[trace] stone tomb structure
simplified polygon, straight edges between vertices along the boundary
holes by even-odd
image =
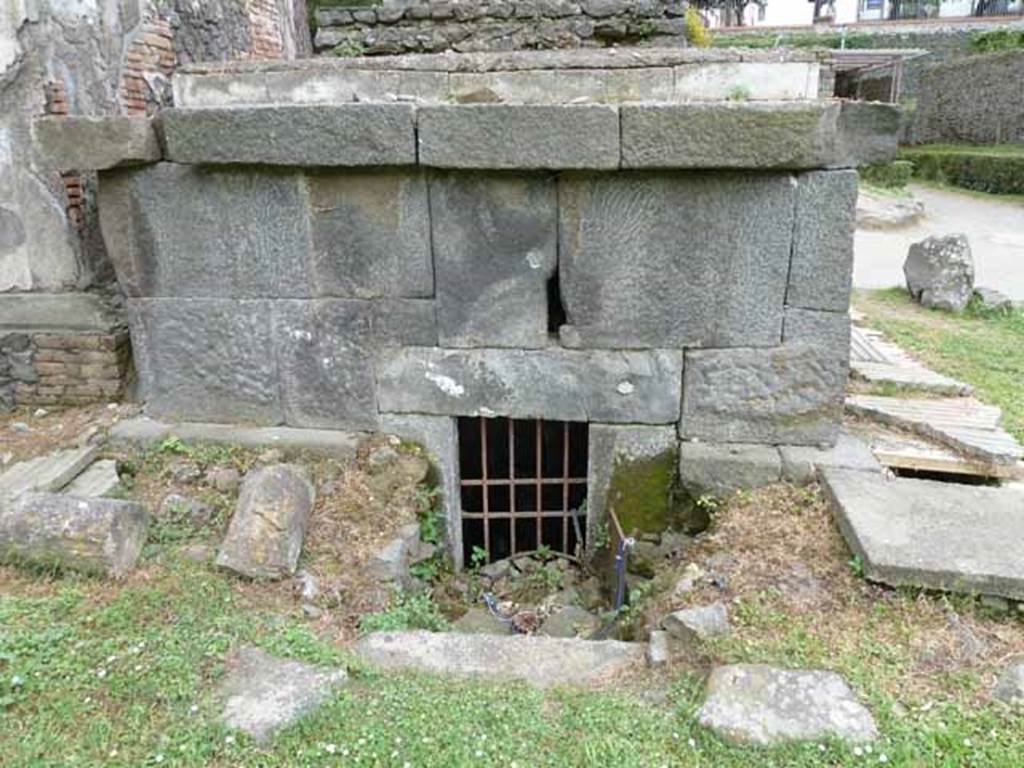
[[[470,489],[485,513],[536,512],[543,478],[575,479],[573,508],[585,507],[593,531],[611,505],[629,530],[665,523],[653,507],[671,504],[679,442],[829,446],[837,437],[848,362],[848,308],[858,164],[887,160],[894,153],[899,114],[888,105],[817,100],[817,62],[780,53],[643,50],[429,56],[195,67],[176,74],[177,105],[154,120],[65,120],[44,130],[51,154],[70,167],[100,169],[100,212],[104,237],[128,304],[133,351],[148,414],[163,421],[222,422],[395,433],[423,443],[438,461],[455,561],[471,553],[461,515]],[[488,475],[508,481],[523,463],[537,462],[536,489],[487,488]],[[539,418],[576,437],[574,447],[550,438],[567,459],[547,468],[549,433]],[[469,482],[460,468],[469,440],[489,448]],[[509,514],[490,528],[492,547],[508,549]],[[510,445],[495,469],[494,434]],[[727,100],[733,80],[745,80],[744,98]],[[568,549],[574,533],[549,542],[539,514],[547,545]],[[538,447],[524,460],[511,442]]]

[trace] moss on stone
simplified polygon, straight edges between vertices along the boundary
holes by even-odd
[[[676,450],[667,450],[655,456],[636,459],[620,457],[616,459],[608,489],[607,508],[614,511],[625,534],[629,535],[638,532],[660,532],[673,526],[676,521],[675,488],[676,467],[678,455]]]

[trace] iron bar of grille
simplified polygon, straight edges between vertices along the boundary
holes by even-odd
[[[514,420],[508,419],[509,467],[509,494],[510,512],[511,516],[510,521],[510,554],[515,557],[516,551],[516,523],[515,519],[516,507],[515,490],[516,492],[515,479],[515,439],[514,439],[515,427]]]
[[[490,487],[501,486],[533,486],[537,485],[537,479],[533,478],[520,478],[513,480],[509,480],[498,478],[493,478],[486,481],[478,480],[460,480],[462,487],[478,487],[486,485]],[[540,478],[540,485],[586,484],[588,478],[582,477],[565,477],[563,478],[546,479]]]
[[[536,508],[537,515],[536,524],[536,549],[540,549],[542,545],[542,522],[543,518],[542,513],[543,505],[542,484],[541,480],[543,473],[542,450],[542,439],[543,421],[537,418],[536,423]]]
[[[490,529],[488,516],[489,506],[488,466],[487,445],[487,419],[480,418],[481,430],[482,484],[482,493],[483,497],[482,501],[484,537],[484,548],[487,553],[487,559],[490,563]]]
[[[570,455],[569,448],[569,426],[568,422],[563,422],[563,447],[562,500],[562,509],[566,514],[569,510],[569,459]],[[563,519],[562,532],[562,552],[569,553],[568,541],[569,519],[567,514]]]

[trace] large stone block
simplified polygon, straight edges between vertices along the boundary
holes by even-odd
[[[279,367],[285,422],[291,426],[352,429],[374,429],[377,423],[377,414],[374,375],[374,350],[370,303],[356,300],[319,300],[315,301],[279,301],[273,303],[273,335]]]
[[[851,335],[849,314],[845,312],[838,312],[811,310],[794,307],[786,307],[784,320],[783,337],[784,344],[809,344],[843,359],[848,359],[850,352],[850,343]]]
[[[423,165],[446,168],[501,169],[611,169],[619,166],[619,117],[616,107],[600,105],[520,105],[479,104],[421,107],[418,113],[419,160]]]
[[[99,170],[124,165],[157,162],[161,157],[161,148],[151,119],[121,116],[94,117],[78,116],[41,117],[33,122],[34,137],[40,154],[50,166],[58,170]]]
[[[482,96],[498,101],[525,104],[567,104],[577,100],[601,103],[614,103],[644,101],[666,101],[672,99],[674,74],[670,68],[637,68],[633,69],[542,70],[505,71],[470,73],[451,73],[450,85],[452,97],[457,101]]]
[[[102,174],[100,182],[100,217],[104,239],[123,291],[129,296],[238,297],[298,297],[310,295],[308,202],[303,178],[297,174],[263,171],[198,168],[166,163],[135,171]]]
[[[658,347],[776,346],[781,340],[783,307],[789,266],[795,190],[788,174],[661,174],[571,175],[562,179],[560,190],[560,287],[570,326],[561,335],[566,346],[629,348]]]
[[[442,345],[452,347],[544,347],[547,343],[547,281],[554,272],[557,258],[557,188],[550,177],[460,173],[435,175],[431,179],[430,204],[433,235],[439,333]]]
[[[554,348],[543,350],[504,350],[498,349],[452,350],[424,348],[406,348],[383,353],[378,373],[378,403],[382,412],[501,416],[520,418],[540,417],[559,420],[662,424],[672,422],[679,413],[682,358],[680,351],[577,351]]]
[[[435,301],[428,299],[393,299],[385,298],[371,301],[371,320],[374,342],[379,345],[386,346],[402,345],[413,346],[435,346],[438,342],[438,334],[435,307]]]
[[[675,525],[676,462],[678,443],[675,429],[671,426],[650,426],[591,424],[589,431],[587,530],[592,533],[606,523],[606,512],[613,509],[627,536],[639,531],[659,533]]]
[[[141,393],[150,415],[171,420],[279,424],[283,419],[271,328],[271,302],[257,300],[172,299],[135,299],[127,302],[134,354],[141,385]]]
[[[726,444],[683,441],[680,445],[679,473],[681,486],[695,499],[707,494],[721,498],[741,489],[753,489],[778,482],[783,474],[779,450],[773,446],[757,444]]]
[[[117,310],[96,293],[76,292],[51,294],[38,293],[16,294],[0,294],[0,334],[15,331],[54,332],[83,331],[107,333],[124,323]]]
[[[416,164],[415,109],[411,104],[352,103],[348,104],[289,105],[194,109],[168,109],[161,114],[168,160],[183,163],[255,163],[273,165],[353,167]]]
[[[812,346],[798,344],[768,349],[695,350],[686,352],[680,436],[711,441],[806,445],[834,443],[839,430],[848,362]]]
[[[804,101],[764,103],[749,102],[622,105],[622,167],[627,168],[783,168],[787,169],[850,168],[891,159],[895,154],[899,123],[899,108],[892,105]]]
[[[312,269],[317,295],[367,298],[379,296],[430,297],[433,293],[429,214],[426,182],[421,172],[387,172],[311,175],[309,179],[313,252]]]
[[[810,172],[797,175],[796,220],[787,301],[790,306],[846,312],[848,307],[852,278],[853,248],[858,180],[856,170]]]
[[[741,96],[751,100],[779,100],[816,99],[818,95],[820,65],[816,62],[707,62],[684,65],[674,68],[674,101],[720,101]]]

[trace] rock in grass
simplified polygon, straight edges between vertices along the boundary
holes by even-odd
[[[1024,662],[1018,662],[1006,668],[1000,677],[993,691],[993,698],[1009,703],[1024,703]]]
[[[719,601],[710,605],[683,609],[668,615],[662,621],[662,627],[674,639],[690,643],[729,634],[731,630],[726,606]]]
[[[955,234],[942,237],[933,236],[910,246],[904,266],[907,287],[913,298],[926,307],[959,312],[963,311],[972,295],[974,283],[974,266],[970,247],[964,234]]]
[[[346,670],[311,665],[294,660],[277,658],[258,648],[246,646],[242,648],[228,661],[229,671],[218,691],[224,701],[223,720],[227,727],[243,731],[258,742],[265,742],[277,731],[316,709],[326,701],[347,677]]]
[[[305,469],[296,465],[279,464],[259,468],[247,474],[242,484],[236,509],[216,561],[218,565],[252,578],[278,579],[295,574],[310,515],[315,499],[315,490]]]
[[[853,743],[875,740],[878,735],[877,727],[871,714],[856,698],[842,677],[833,672],[812,670],[788,670],[759,665],[740,664],[715,668],[709,677],[704,702],[698,713],[699,722],[727,740],[743,744],[772,745],[786,742],[834,738]]]
[[[136,502],[94,497],[76,497],[62,494],[26,493],[13,500],[4,500],[0,506],[0,559],[37,565],[120,577],[134,568],[146,539],[149,517],[146,509]]]

